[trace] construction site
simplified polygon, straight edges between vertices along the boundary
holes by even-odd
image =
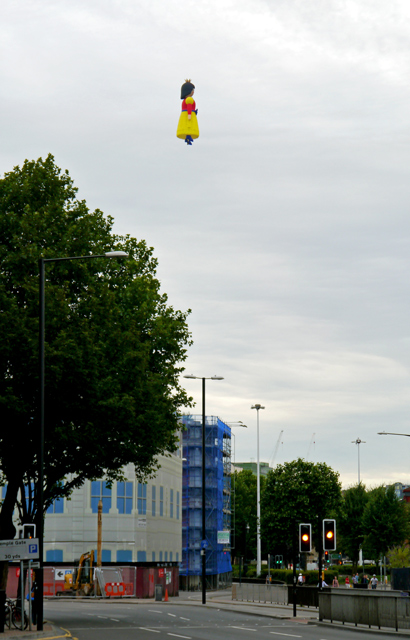
[[[232,577],[230,536],[231,528],[231,428],[216,416],[210,416],[205,418],[205,521],[206,589],[215,589],[230,585]],[[182,561],[180,569],[180,588],[186,590],[198,590],[201,586],[202,563],[201,558],[202,528],[202,461],[203,457],[202,438],[202,415],[182,416],[182,421],[186,429],[182,434],[183,458],[182,507]]]

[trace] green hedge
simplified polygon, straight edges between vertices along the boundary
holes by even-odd
[[[357,571],[360,578],[364,574],[371,576],[374,574],[379,575],[380,569],[377,565],[364,565],[364,571],[362,566],[357,567]],[[353,574],[353,569],[352,565],[340,565],[339,570],[339,574],[344,576],[348,575],[350,578]],[[389,564],[386,568],[389,575],[390,573],[390,567]]]
[[[293,570],[288,570],[284,569],[280,570],[276,569],[271,569],[270,574],[272,581],[279,581],[291,585],[293,584]],[[314,571],[302,571],[303,576],[305,576],[305,584],[317,586],[318,582],[318,570]],[[325,581],[330,587],[336,575],[338,578],[339,573],[337,567],[324,571],[325,577]],[[251,565],[247,567],[246,575],[242,572],[242,577],[251,578],[256,578],[256,566]],[[267,567],[263,566],[261,570],[261,577],[266,578],[268,571]],[[239,576],[239,573],[234,572],[234,576]],[[297,570],[297,577],[300,572]]]

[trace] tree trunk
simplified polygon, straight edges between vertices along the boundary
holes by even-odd
[[[10,540],[14,539],[16,533],[16,529],[13,523],[13,514],[17,498],[19,483],[17,478],[10,478],[7,485],[7,489],[5,498],[3,502],[0,514],[0,540]],[[0,562],[0,590],[6,590],[7,585],[8,567],[9,563],[6,561],[4,562]]]

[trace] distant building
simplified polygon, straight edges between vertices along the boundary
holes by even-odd
[[[206,575],[208,588],[217,588],[231,583],[231,565],[230,544],[231,522],[231,428],[216,417],[206,417],[205,428],[205,471],[206,475],[205,492],[206,526]],[[180,567],[181,587],[189,590],[199,588],[202,572],[201,550],[202,534],[202,416],[182,416],[182,421],[186,429],[182,434],[183,457],[182,522],[182,562]]]
[[[406,485],[400,482],[397,482],[392,485],[394,487],[395,493],[399,500],[404,500],[408,502],[409,502],[409,485]]]
[[[257,462],[234,462],[234,468],[239,471],[242,470],[251,470],[254,475],[258,474],[257,473]],[[268,463],[264,462],[259,462],[260,471],[260,475],[267,476],[271,468]]]
[[[124,563],[135,562],[181,562],[182,484],[182,463],[180,450],[174,456],[159,456],[160,467],[155,477],[144,483],[140,483],[136,478],[134,466],[130,464],[124,468],[125,482],[113,482],[112,488],[108,488],[104,479],[93,481],[86,481],[82,487],[74,491],[70,499],[56,500],[47,512],[45,520],[44,543],[45,561],[54,563],[65,562],[71,563],[79,559],[84,552],[97,549],[97,527],[98,501],[102,499],[102,562]]]

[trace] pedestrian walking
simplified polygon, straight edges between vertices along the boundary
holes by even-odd
[[[339,587],[339,584],[337,576],[335,575],[332,583],[332,587],[336,588]]]
[[[371,587],[371,589],[375,589],[377,588],[378,580],[375,574],[374,573],[370,581]]]
[[[345,584],[346,588],[350,588],[350,581],[349,576],[346,576],[345,580]]]

